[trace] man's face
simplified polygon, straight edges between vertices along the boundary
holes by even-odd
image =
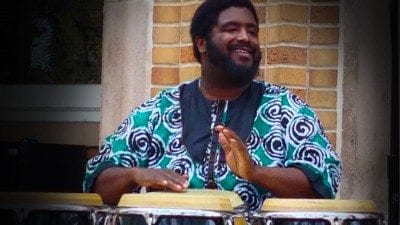
[[[233,87],[240,87],[247,84],[253,80],[257,73],[261,56],[258,40],[258,26],[250,10],[246,8],[231,7],[221,12],[216,25],[212,30],[210,37],[206,39],[206,51],[209,62],[219,67],[226,72],[227,77],[213,78],[226,85]]]

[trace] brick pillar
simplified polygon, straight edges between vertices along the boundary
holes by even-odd
[[[308,1],[302,1],[300,0],[288,2],[283,0],[276,0],[272,1],[254,1],[256,5],[259,14],[261,27],[259,39],[265,54],[265,64],[261,66],[263,78],[269,82],[286,86],[304,100],[315,109],[323,124],[329,138],[340,153],[340,140],[336,138],[338,128],[337,121],[340,116],[337,112],[339,107],[337,94],[338,66],[339,20],[339,4],[338,0],[332,0],[320,1],[316,0]]]
[[[101,140],[115,129],[134,107],[146,100],[150,94],[151,53],[151,47],[153,0],[104,0],[103,42],[102,65],[102,88],[100,138]]]

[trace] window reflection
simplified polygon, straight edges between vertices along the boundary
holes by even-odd
[[[185,217],[179,216],[159,216],[155,224],[156,225],[223,225],[223,221],[222,218],[215,218],[184,216]],[[147,225],[145,217],[142,215],[120,215],[115,225]]]
[[[30,212],[24,224],[27,225],[88,225],[92,224],[89,212],[81,211],[72,211],[74,212],[51,210],[52,211],[40,210],[35,210]]]
[[[17,213],[15,211],[6,209],[1,209],[0,212],[0,220],[2,224],[7,225],[18,225],[19,223],[19,219]]]
[[[0,84],[100,84],[103,13],[103,0],[6,0],[7,10],[0,20],[0,24],[3,28],[5,40],[0,68]]]
[[[379,225],[379,223],[377,219],[350,219],[343,221],[343,225]]]
[[[329,221],[321,219],[292,219],[282,218],[280,219],[274,219],[274,225],[331,225]]]

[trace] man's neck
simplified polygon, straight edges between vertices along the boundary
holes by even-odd
[[[207,99],[212,100],[233,100],[237,98],[246,90],[249,85],[249,84],[246,85],[242,87],[232,88],[221,87],[218,85],[213,84],[213,82],[209,81],[204,77],[203,77],[199,79],[199,87],[202,93]]]
[[[203,64],[201,68],[201,77],[199,81],[199,87],[202,93],[207,99],[212,100],[233,100],[239,97],[247,88],[251,84],[247,84],[240,87],[230,87],[225,84],[227,83],[217,78],[224,77],[230,77],[225,74],[223,76],[222,73],[226,73],[220,67],[215,65],[211,63],[207,60],[203,59]]]

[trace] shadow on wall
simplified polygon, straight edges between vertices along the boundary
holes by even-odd
[[[21,142],[0,142],[0,191],[20,191],[43,192],[82,192],[82,182],[87,159],[87,146],[78,145],[46,144],[30,140],[26,140]]]

